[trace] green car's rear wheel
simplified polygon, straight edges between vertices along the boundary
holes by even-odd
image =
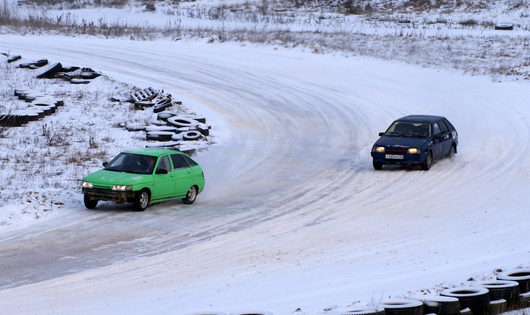
[[[89,209],[93,209],[97,206],[98,202],[98,200],[94,200],[90,198],[90,196],[85,194],[84,197],[84,205]]]
[[[143,211],[148,207],[150,200],[150,195],[148,191],[146,190],[142,190],[137,193],[135,197],[134,204],[135,210],[139,211]]]
[[[191,204],[195,202],[197,195],[197,190],[196,186],[191,186],[187,193],[185,198],[183,199],[182,200],[184,204]]]

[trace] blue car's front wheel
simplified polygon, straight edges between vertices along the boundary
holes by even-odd
[[[375,159],[373,162],[373,166],[375,170],[381,170],[383,166],[383,163],[379,162],[376,162]]]
[[[431,167],[433,163],[433,159],[432,152],[428,152],[424,162],[421,167],[422,167],[423,170],[429,170]]]

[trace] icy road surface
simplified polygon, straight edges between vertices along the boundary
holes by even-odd
[[[187,206],[175,201],[153,206],[143,213],[132,212],[125,206],[106,205],[92,211],[81,206],[66,210],[24,229],[7,231],[0,235],[0,312],[8,314],[90,314],[94,313],[179,314],[196,310],[218,309],[227,312],[248,308],[289,314],[299,307],[310,315],[332,305],[345,306],[356,300],[371,302],[422,288],[432,288],[441,283],[457,284],[471,276],[491,275],[496,267],[509,268],[530,264],[529,224],[530,220],[530,136],[528,96],[530,91],[528,82],[494,83],[489,78],[465,76],[456,72],[429,69],[369,59],[316,55],[300,51],[224,44],[158,41],[152,42],[54,37],[21,37],[0,35],[0,49],[36,58],[43,57],[69,64],[90,66],[120,80],[141,86],[161,87],[183,99],[192,109],[210,119],[219,143],[196,158],[205,168],[207,187],[194,206]],[[454,161],[442,160],[429,171],[395,169],[375,172],[371,167],[370,149],[379,131],[383,131],[395,118],[410,114],[435,114],[447,116],[460,132],[460,150]]]

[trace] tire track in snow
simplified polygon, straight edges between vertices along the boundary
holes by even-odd
[[[350,74],[329,64],[331,75],[323,65],[276,55],[251,57],[248,51],[225,60],[226,55],[204,45],[205,52],[164,47],[148,52],[141,50],[139,43],[115,44],[110,41],[87,43],[74,39],[63,39],[76,47],[56,50],[62,43],[33,43],[27,40],[12,41],[0,39],[1,46],[17,47],[21,52],[36,53],[73,63],[79,60],[118,78],[131,80],[136,84],[159,85],[198,103],[207,104],[233,128],[229,140],[203,154],[208,168],[222,160],[228,171],[214,174],[213,184],[224,184],[219,187],[208,187],[194,207],[188,209],[173,201],[155,206],[145,213],[134,215],[114,210],[86,211],[81,209],[71,217],[49,222],[29,232],[21,232],[9,239],[17,242],[17,247],[0,242],[9,263],[7,276],[0,285],[6,287],[42,280],[118,262],[194,246],[220,236],[269,225],[277,225],[279,234],[296,233],[295,237],[305,237],[306,232],[320,225],[331,228],[330,234],[349,235],[351,230],[367,231],[367,226],[378,230],[387,222],[399,224],[408,219],[414,222],[426,216],[453,216],[464,208],[447,209],[438,205],[446,202],[453,206],[468,195],[480,192],[492,179],[515,175],[517,163],[527,164],[528,144],[516,154],[509,154],[522,143],[528,143],[528,125],[515,120],[511,108],[499,110],[499,101],[485,107],[468,100],[464,107],[456,103],[442,105],[435,100],[430,104],[406,97],[407,85],[385,77],[390,75],[361,70],[373,76],[364,78],[354,72],[351,87],[346,81]],[[371,170],[369,150],[378,132],[400,115],[429,112],[438,113],[447,110],[456,119],[463,143],[455,162],[441,161],[429,172],[398,170],[375,172]],[[416,239],[429,226],[418,231],[411,230],[392,237],[391,241],[424,244]],[[481,143],[505,144],[504,154],[492,156],[492,148],[468,144],[479,135]],[[472,113],[481,114],[492,131],[482,128],[475,129]],[[34,266],[26,262],[47,255],[53,257],[40,263],[41,273],[35,275]],[[390,239],[371,240],[371,248],[388,246]],[[271,63],[271,68],[251,64],[260,61],[259,57]],[[438,182],[450,184],[427,190]],[[431,84],[422,83],[421,87],[436,90]],[[57,263],[53,258],[74,257]],[[57,232],[68,237],[56,241]],[[441,194],[451,189],[451,199]],[[366,89],[374,89],[374,94],[366,94]],[[37,235],[43,242],[34,242]],[[316,65],[317,70],[306,69]]]

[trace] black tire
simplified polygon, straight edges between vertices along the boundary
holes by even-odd
[[[146,127],[146,126],[131,124],[127,123],[125,128],[129,131],[145,131]]]
[[[20,68],[30,68],[31,65],[32,67],[33,63],[29,62],[30,63],[21,63],[17,66]]]
[[[71,84],[88,84],[91,82],[88,80],[80,79],[74,78],[73,77],[70,81]]]
[[[383,167],[383,163],[379,162],[373,161],[373,168],[376,170],[381,170]]]
[[[495,315],[500,314],[505,312],[507,308],[507,301],[503,299],[499,299],[501,300],[492,300],[489,305],[488,310],[488,315]]]
[[[455,155],[457,151],[456,152],[456,148],[455,144],[452,144],[448,153],[447,156],[450,159],[454,159]]]
[[[530,269],[517,269],[510,271],[501,273],[497,275],[497,279],[500,280],[506,280],[515,281],[519,283],[519,287],[520,293],[525,293],[530,291]]]
[[[409,299],[415,299],[423,302],[424,312],[425,314],[429,314],[434,313],[438,315],[459,315],[461,308],[460,303],[458,299],[453,297],[449,297],[433,295],[418,295],[420,296],[409,297]]]
[[[171,112],[162,112],[157,115],[157,119],[160,120],[167,121],[167,119],[172,117],[175,116],[176,116],[176,114]]]
[[[100,74],[96,72],[81,72],[79,76],[82,79],[86,79],[88,80],[96,78],[100,76]]]
[[[167,122],[170,124],[179,128],[182,127],[194,127],[199,124],[198,122],[193,119],[188,118],[180,116],[175,116],[167,119]]]
[[[48,64],[48,60],[46,59],[40,59],[42,60],[38,60],[32,63],[37,67],[41,67],[44,66]]]
[[[182,199],[183,203],[186,204],[192,204],[194,203],[196,199],[198,194],[197,187],[195,186],[191,186],[188,191],[185,198]]]
[[[492,280],[488,281],[483,281],[479,283],[490,291],[490,301],[494,301],[503,299],[506,300],[508,307],[514,305],[519,298],[520,292],[519,287],[519,283],[515,281],[503,280]]]
[[[385,315],[385,311],[383,308],[363,307],[356,307],[355,306],[351,307],[337,310],[332,314],[343,315]]]
[[[183,140],[188,141],[192,141],[200,139],[202,135],[199,131],[195,131],[193,129],[192,131],[188,131],[183,133]]]
[[[21,56],[19,55],[15,55],[13,56],[8,58],[7,61],[8,63],[12,63],[13,62],[21,59]]]
[[[37,76],[37,78],[53,78],[54,75],[58,72],[62,70],[62,66],[61,63],[55,63],[50,65],[41,71]]]
[[[423,303],[417,300],[401,299],[397,299],[395,300],[389,300],[381,302],[380,306],[385,309],[385,315],[423,315]]]
[[[94,199],[91,199],[90,196],[85,194],[84,197],[84,204],[87,209],[92,209],[96,208],[97,204],[98,204],[98,200]]]
[[[80,67],[76,66],[66,66],[61,68],[61,72],[65,72],[67,73],[75,71],[80,69]]]
[[[421,166],[422,169],[424,170],[428,170],[432,167],[433,161],[432,151],[431,153],[430,150],[427,154],[427,156],[424,163]]]
[[[211,127],[205,124],[201,123],[196,127],[199,132],[204,136],[209,136],[210,130]]]
[[[147,132],[146,135],[146,140],[163,141],[163,142],[167,141],[171,141],[174,134],[173,132],[165,132],[161,131],[159,132]]]
[[[514,28],[512,24],[500,24],[495,26],[495,30],[513,30],[513,28]]]
[[[472,310],[473,315],[483,315],[488,313],[489,304],[490,300],[490,295],[488,289],[480,287],[459,287],[445,290],[440,294],[443,296],[448,296],[458,298],[462,309],[468,308]]]
[[[135,211],[143,211],[149,206],[150,200],[150,192],[145,189],[142,190],[136,193],[135,198],[133,203]]]

